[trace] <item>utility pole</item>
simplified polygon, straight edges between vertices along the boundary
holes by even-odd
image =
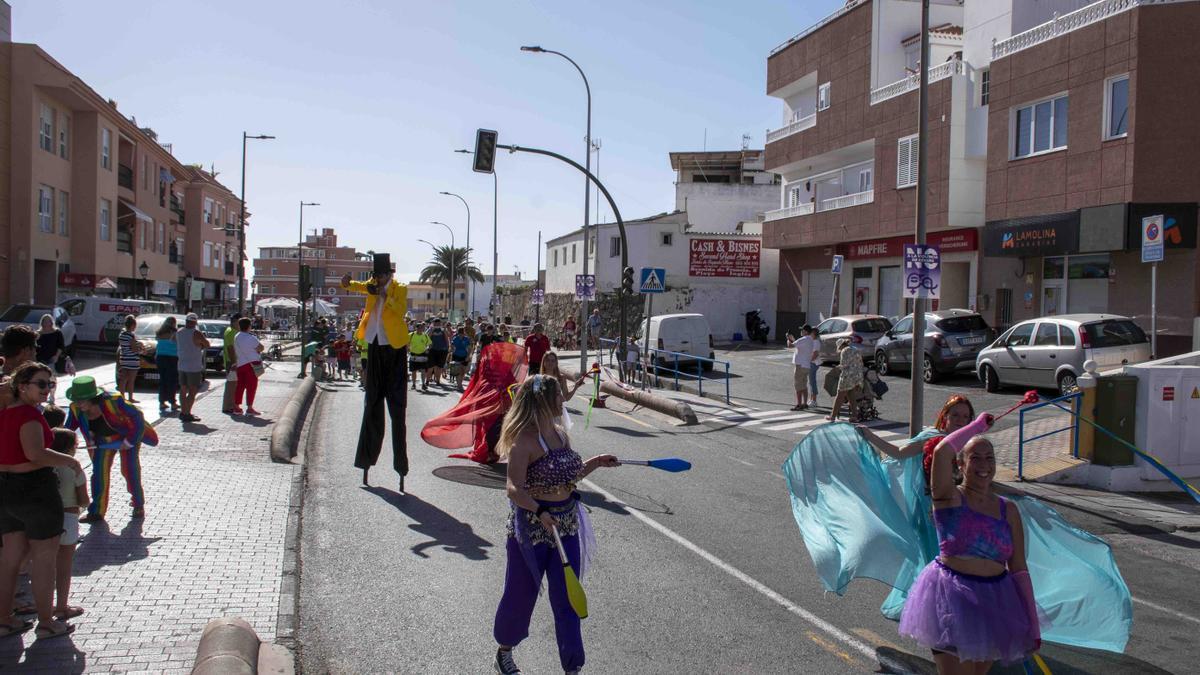
[[[539,229],[538,233],[537,254],[537,263],[535,267],[535,296],[537,290],[541,290],[540,260],[541,262],[540,254],[542,249],[541,240],[542,233]],[[534,303],[535,319],[535,323],[540,322],[540,303]]]
[[[239,248],[237,267],[238,279],[238,313],[244,313],[244,294],[245,272],[244,268],[245,248],[245,195],[247,143],[248,139],[263,140],[274,139],[274,136],[262,134],[251,136],[244,131],[243,136],[242,170],[241,183],[239,230],[238,234]]]
[[[929,31],[930,0],[922,0],[919,75],[918,164],[915,244],[926,245],[927,181],[928,107]],[[912,331],[913,336],[911,357],[910,436],[915,436],[923,430],[925,339],[925,300],[919,292],[914,299]]]

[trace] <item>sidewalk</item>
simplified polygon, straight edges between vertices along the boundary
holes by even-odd
[[[280,620],[288,633],[292,630],[293,592],[282,584],[288,523],[294,480],[299,478],[300,466],[271,463],[269,451],[270,428],[294,389],[299,364],[275,362],[260,382],[255,406],[265,414],[258,418],[221,415],[223,379],[209,380],[194,409],[203,421],[183,427],[176,417],[152,418],[160,438],[160,446],[142,448],[141,459],[147,514],[143,521],[132,520],[124,481],[114,466],[107,523],[81,527],[84,537],[77,550],[71,602],[87,609],[84,615],[72,621],[76,628],[74,635],[37,644],[33,632],[0,642],[0,669],[17,667],[24,672],[46,673],[117,672],[190,673],[202,629],[212,617],[240,616],[251,624],[265,643],[292,636],[276,634]],[[152,403],[157,397],[147,389],[138,397]]]

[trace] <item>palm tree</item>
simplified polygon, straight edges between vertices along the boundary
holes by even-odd
[[[434,248],[434,254],[432,260],[422,270],[419,277],[420,283],[430,283],[434,284],[447,283],[448,287],[448,314],[452,305],[453,293],[452,280],[456,282],[470,280],[480,283],[484,283],[484,277],[480,270],[470,261],[470,249],[463,247],[439,246]]]

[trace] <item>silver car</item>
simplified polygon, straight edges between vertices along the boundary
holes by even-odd
[[[852,347],[859,351],[864,363],[870,363],[874,358],[876,342],[892,327],[891,322],[883,316],[870,314],[859,314],[832,317],[820,323],[817,328],[820,339],[819,360],[823,363],[838,362],[837,343],[842,339],[850,339]]]
[[[980,353],[976,361],[976,373],[988,392],[994,392],[1005,386],[1016,385],[1055,389],[1064,394],[1075,386],[1077,377],[1084,372],[1083,362],[1093,359],[1101,369],[1141,363],[1150,359],[1150,342],[1144,331],[1128,317],[1105,314],[1078,314],[1037,318],[1016,324]]]
[[[924,360],[923,381],[933,383],[942,376],[960,370],[970,372],[975,368],[978,353],[995,335],[980,314],[962,309],[949,309],[927,312],[924,346],[926,356]],[[912,314],[900,319],[876,344],[875,365],[881,375],[888,375],[900,370],[911,370],[913,338]]]

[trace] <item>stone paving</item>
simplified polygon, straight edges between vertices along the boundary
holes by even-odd
[[[32,632],[0,642],[0,668],[39,673],[190,673],[202,629],[211,618],[238,615],[250,623],[264,642],[276,641],[277,635],[285,552],[291,492],[300,467],[270,462],[269,445],[271,426],[294,389],[298,364],[274,363],[259,384],[256,407],[264,413],[261,418],[233,418],[220,414],[223,380],[212,378],[194,408],[203,421],[184,428],[175,416],[156,420],[160,446],[143,448],[141,455],[147,515],[143,521],[132,520],[124,482],[114,465],[107,522],[81,528],[85,536],[76,553],[71,603],[85,607],[87,613],[71,622],[77,627],[74,635],[38,643]],[[155,401],[153,392],[139,390],[139,399]]]

